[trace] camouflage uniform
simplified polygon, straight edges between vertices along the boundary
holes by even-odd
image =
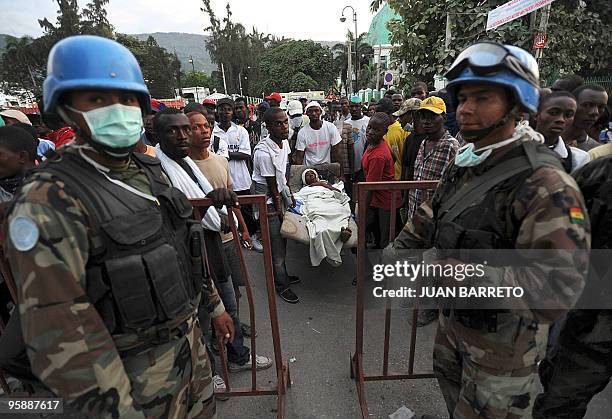
[[[201,340],[202,333],[194,312],[185,325],[183,336],[143,351],[123,351],[119,349],[134,346],[140,338],[132,334],[111,335],[99,313],[89,300],[86,267],[91,246],[91,224],[85,205],[66,188],[64,184],[43,171],[34,174],[33,179],[22,188],[9,219],[9,227],[19,216],[34,221],[40,235],[31,250],[19,251],[12,236],[7,244],[7,254],[17,283],[22,332],[32,370],[35,376],[58,397],[63,398],[68,408],[77,410],[90,417],[159,417],[172,418],[199,417],[216,418],[209,360]],[[145,173],[131,160],[129,165],[122,163],[116,167],[109,167],[108,175],[146,194],[151,194],[151,187]],[[225,308],[208,278],[204,284],[203,298],[207,301],[207,309],[214,317],[222,314]],[[66,152],[74,152],[73,146],[67,146]]]
[[[579,309],[570,311],[560,333],[557,346],[553,348],[551,356],[546,358],[540,365],[540,373],[544,391],[536,400],[533,413],[534,418],[580,418],[585,416],[588,404],[592,398],[606,387],[612,376],[612,310],[598,309],[596,307],[610,307],[609,302],[599,305],[592,297],[591,291],[598,292],[606,286],[610,287],[609,278],[604,277],[604,284],[590,276],[580,306],[595,308],[593,309]],[[610,249],[612,245],[612,209],[609,204],[612,187],[612,156],[599,159],[583,167],[574,174],[578,185],[583,192],[593,225],[592,249]],[[607,272],[609,265],[608,252],[593,252],[603,256],[603,260],[593,256],[591,271]]]
[[[583,199],[573,179],[559,167],[544,166],[518,174],[498,184],[470,204],[454,221],[466,233],[476,231],[497,237],[491,243],[461,242],[445,246],[441,237],[439,206],[451,197],[466,183],[478,176],[485,176],[497,163],[522,153],[522,145],[515,142],[516,147],[499,157],[493,155],[480,165],[466,168],[451,166],[431,200],[419,207],[413,220],[407,223],[392,246],[386,250],[387,256],[398,255],[401,249],[426,249],[434,247],[438,249],[566,249],[570,251],[589,248],[589,233],[588,219],[584,224],[572,224],[568,212],[571,207],[584,208]],[[490,310],[472,310],[466,315],[465,310],[442,310],[433,353],[434,371],[452,418],[517,418],[530,416],[536,388],[537,363],[541,358],[547,337],[549,322],[561,314],[559,310],[530,310],[527,302],[525,309],[496,312],[494,324],[465,321],[464,315],[489,319]],[[571,307],[582,289],[587,262],[585,257],[577,264],[571,258],[560,255],[556,259],[528,261],[548,275],[556,268],[564,267],[563,275],[555,275],[555,279],[564,290],[555,306]],[[509,286],[529,284],[538,279],[522,271],[511,271],[500,277],[499,282],[484,284]],[[533,141],[528,137],[522,141]]]

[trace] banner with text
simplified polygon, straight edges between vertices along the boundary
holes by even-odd
[[[486,29],[487,31],[495,28],[535,11],[540,8],[552,3],[555,0],[512,0],[504,4],[489,12],[488,15]]]

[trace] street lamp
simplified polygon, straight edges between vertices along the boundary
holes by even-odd
[[[188,61],[192,66],[192,71],[194,78],[195,76],[195,67],[193,58],[190,54],[190,57]],[[199,103],[199,94],[197,84],[196,82],[196,89],[195,93],[196,97],[196,102]]]
[[[343,8],[341,14],[340,21],[344,23],[346,20],[344,13],[347,8],[351,9],[353,13],[353,18],[355,34],[354,38],[355,48],[354,46],[355,60],[355,91],[357,94],[358,88],[358,53],[357,49],[358,43],[357,20],[357,15],[355,10],[352,6],[348,5]]]

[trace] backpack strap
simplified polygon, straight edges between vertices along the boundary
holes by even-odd
[[[543,148],[538,148],[538,144],[533,141],[523,141],[522,144],[525,153],[502,162],[492,168],[488,171],[467,183],[446,201],[440,206],[441,221],[452,221],[480,197],[497,185],[510,178],[523,172],[530,170],[534,171],[538,168],[545,166],[551,166],[561,169],[561,165],[558,157],[551,152],[545,152]]]

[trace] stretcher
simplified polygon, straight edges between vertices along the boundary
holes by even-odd
[[[300,190],[302,186],[302,174],[305,170],[310,168],[316,170],[319,175],[319,178],[332,183],[339,177],[340,171],[340,167],[339,163],[330,163],[316,166],[296,165],[291,165],[288,183],[290,191],[294,193]],[[293,240],[306,245],[310,245],[310,239],[306,225],[307,221],[304,216],[287,211],[284,215],[283,222],[281,226],[281,234],[284,238]],[[357,226],[353,218],[350,218],[348,226],[353,234],[347,242],[343,244],[343,248],[353,248],[357,246]]]

